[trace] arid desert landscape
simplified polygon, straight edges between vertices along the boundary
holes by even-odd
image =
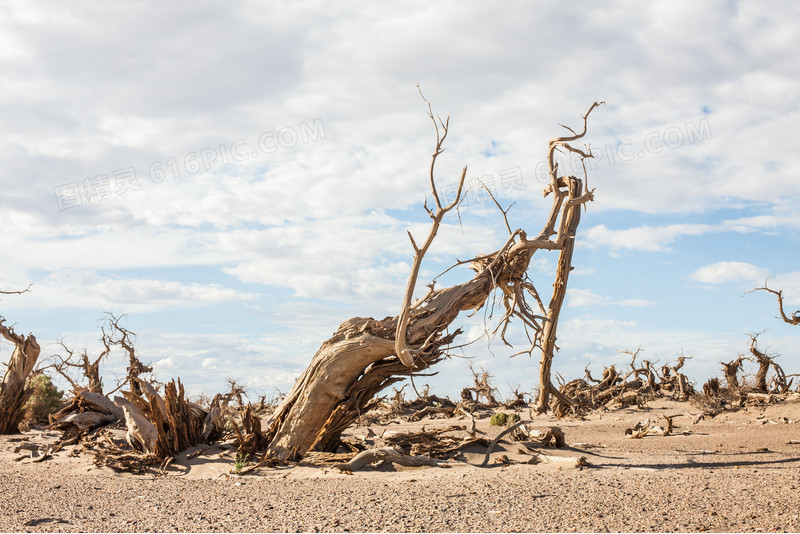
[[[390,403],[343,435],[352,452],[310,455],[298,463],[256,467],[257,461],[237,466],[237,439],[187,449],[162,471],[156,465],[137,475],[97,466],[92,448],[102,448],[102,441],[123,440],[122,424],[40,459],[62,433],[40,428],[0,438],[0,470],[4,486],[1,531],[419,531],[424,532],[547,531],[799,531],[800,520],[800,394],[771,395],[712,416],[703,404],[658,398],[639,406],[612,405],[581,417],[534,416],[525,405],[513,409],[477,410],[470,415],[446,417],[441,413],[415,420],[415,412],[393,415]],[[414,467],[380,460],[352,471],[344,463],[360,449],[387,448],[433,460],[439,465]],[[483,468],[487,447],[507,427],[491,426],[491,413],[515,414],[521,418],[517,429],[500,437]],[[557,448],[555,438],[545,446],[541,437],[554,427],[562,431],[566,443]]]

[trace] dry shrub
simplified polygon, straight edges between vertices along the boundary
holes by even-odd
[[[41,372],[32,376],[28,380],[27,387],[32,388],[33,392],[23,407],[24,415],[21,426],[28,428],[35,424],[47,424],[49,415],[57,412],[66,405],[63,391],[59,390],[52,382],[51,377]]]

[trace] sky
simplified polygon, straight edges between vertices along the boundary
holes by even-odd
[[[0,314],[21,333],[34,333],[41,344],[43,362],[66,346],[98,355],[100,322],[106,312],[126,314],[124,325],[136,333],[140,360],[152,363],[159,380],[180,377],[191,394],[221,392],[228,377],[246,385],[253,396],[287,391],[324,340],[348,317],[389,317],[399,311],[413,253],[406,231],[421,238],[429,227],[422,203],[430,196],[427,174],[435,136],[418,84],[438,115],[450,117],[450,133],[436,170],[438,188],[451,196],[464,164],[470,189],[458,213],[448,216],[423,266],[419,288],[456,261],[498,249],[508,235],[499,212],[477,184],[484,182],[507,209],[510,225],[538,234],[550,205],[542,196],[547,140],[577,126],[594,101],[606,101],[590,117],[586,139],[596,158],[588,163],[588,182],[596,197],[582,216],[566,302],[561,316],[554,372],[568,380],[630,359],[620,351],[641,349],[642,357],[663,364],[689,355],[685,370],[698,387],[746,349],[750,332],[788,373],[799,373],[798,328],[780,322],[774,295],[747,292],[765,282],[784,291],[787,308],[800,309],[800,153],[796,146],[800,93],[800,3],[720,1],[592,2],[336,2],[39,2],[9,1],[0,20],[0,290],[32,289],[0,299]],[[520,324],[512,334],[514,350],[483,334],[495,324],[490,313],[457,319],[471,345],[454,353],[415,383],[452,396],[471,382],[470,365],[490,371],[501,396],[537,388],[539,355],[508,357],[526,346]],[[540,252],[529,274],[543,295],[551,292],[556,253]],[[122,357],[112,357],[104,367],[107,385],[125,371]],[[442,281],[453,283],[470,277],[467,269],[450,272]]]

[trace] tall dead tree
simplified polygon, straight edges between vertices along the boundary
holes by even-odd
[[[13,343],[14,349],[0,385],[0,434],[13,433],[18,432],[18,426],[23,417],[23,406],[34,390],[26,384],[35,366],[40,353],[40,347],[35,337],[31,334],[27,336],[16,334],[13,328],[5,325],[5,319],[0,316],[0,336]]]
[[[565,403],[571,403],[551,383],[550,372],[555,346],[558,320],[565,293],[581,206],[594,198],[584,179],[560,173],[554,154],[560,150],[577,156],[580,161],[592,157],[590,148],[574,148],[571,143],[585,137],[588,116],[601,103],[594,103],[583,117],[583,129],[579,133],[567,127],[571,135],[553,138],[548,145],[549,184],[543,194],[552,198],[552,207],[542,230],[531,239],[524,229],[512,230],[503,211],[509,236],[498,250],[457,264],[469,264],[474,273],[470,281],[437,290],[432,282],[425,295],[413,301],[423,259],[436,236],[444,216],[459,205],[463,197],[466,166],[461,173],[456,198],[444,205],[438,191],[434,171],[449,129],[449,118],[435,117],[426,99],[429,117],[435,126],[436,142],[429,170],[431,207],[426,200],[424,207],[433,223],[421,246],[409,232],[414,258],[400,312],[397,316],[381,319],[356,317],[343,322],[333,336],[325,341],[272,416],[265,432],[268,455],[282,459],[297,459],[310,450],[335,450],[342,432],[359,417],[377,404],[376,395],[386,387],[435,364],[447,355],[448,346],[463,331],[449,328],[462,311],[481,309],[496,289],[501,291],[505,313],[498,326],[503,341],[508,323],[516,316],[530,334],[531,346],[526,352],[541,351],[539,410],[546,411],[550,394],[557,396]],[[539,250],[560,251],[550,305],[545,308],[527,272],[534,253]],[[529,298],[536,302],[536,309],[529,305]]]

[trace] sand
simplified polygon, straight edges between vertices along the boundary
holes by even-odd
[[[27,451],[14,453],[20,436],[0,436],[0,476],[3,486],[0,531],[95,531],[230,531],[332,532],[365,531],[435,532],[548,531],[677,532],[690,531],[800,531],[800,443],[800,405],[800,395],[795,394],[779,404],[749,408],[697,421],[701,409],[689,404],[663,400],[651,402],[646,409],[626,408],[592,414],[583,420],[534,417],[534,427],[545,429],[557,424],[564,432],[569,446],[562,449],[544,449],[541,464],[524,463],[534,456],[510,439],[501,441],[488,467],[478,468],[486,448],[469,448],[460,461],[448,461],[449,467],[408,468],[384,465],[347,474],[336,469],[305,466],[260,469],[242,476],[230,474],[235,450],[219,446],[190,461],[182,453],[166,474],[131,475],[93,466],[90,455],[71,456],[69,447],[43,462],[14,461]],[[673,435],[626,439],[623,431],[639,421],[677,414]],[[369,427],[374,431],[444,427],[467,422],[456,419],[428,419],[415,423]],[[54,442],[58,434],[35,429],[25,434],[29,442]],[[483,418],[477,428],[491,439],[500,432]],[[504,454],[514,463],[506,466],[493,461]],[[359,426],[348,433],[363,436],[367,429]],[[585,457],[587,466],[576,468],[577,457]]]

